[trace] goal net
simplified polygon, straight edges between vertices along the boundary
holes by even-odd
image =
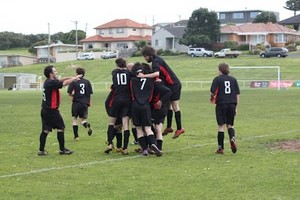
[[[276,88],[279,90],[285,86],[281,80],[281,76],[280,67],[278,66],[232,66],[234,67],[230,67],[230,75],[235,77],[238,80],[240,87],[253,88]]]

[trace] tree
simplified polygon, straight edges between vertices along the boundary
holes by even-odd
[[[263,12],[260,13],[262,14],[257,15],[253,22],[254,23],[266,23],[270,22],[275,23],[277,22],[277,19],[274,13],[272,12],[263,11]]]
[[[296,11],[299,11],[300,9],[300,0],[290,0],[286,1],[286,6],[283,7],[288,10],[294,11],[294,16],[296,16]]]
[[[188,23],[187,28],[181,39],[179,41],[180,44],[183,44],[189,46],[196,46],[209,47],[212,43],[217,41],[220,33],[220,21],[218,20],[217,13],[215,12],[209,12],[207,8],[201,8],[194,11],[193,11],[192,15],[189,19]]]

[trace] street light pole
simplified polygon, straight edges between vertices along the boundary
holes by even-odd
[[[48,65],[50,62],[50,40],[51,42],[50,33],[50,23],[48,23],[48,60],[47,58]]]

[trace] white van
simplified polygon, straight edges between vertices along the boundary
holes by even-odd
[[[83,53],[77,57],[77,60],[93,60],[94,58],[94,54],[89,52],[90,53]]]

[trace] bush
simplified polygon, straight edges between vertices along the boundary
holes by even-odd
[[[237,50],[238,48],[238,43],[235,41],[226,41],[224,44],[224,48],[230,48],[232,50]]]
[[[249,44],[243,44],[239,46],[238,49],[243,51],[244,50],[249,50]]]
[[[252,49],[254,50],[250,50],[249,53],[251,55],[258,55],[262,52],[261,51],[260,49]]]
[[[288,52],[295,51],[297,50],[295,45],[291,44],[287,45],[286,48],[290,51]]]

